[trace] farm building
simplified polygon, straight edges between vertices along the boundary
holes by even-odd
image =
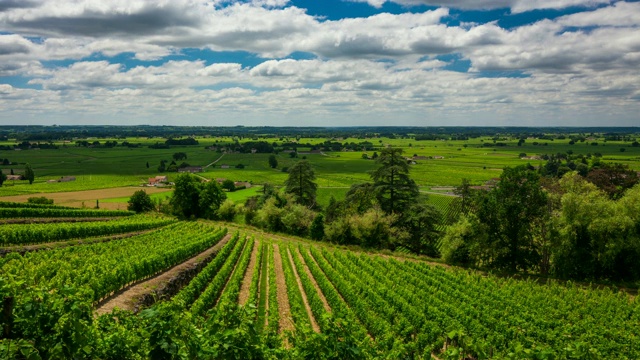
[[[68,182],[75,181],[76,179],[76,177],[72,176],[64,176],[59,179],[58,182]]]
[[[49,183],[69,182],[77,180],[76,179],[76,177],[72,176],[63,176],[65,177],[61,177],[58,179],[53,179],[46,181]]]
[[[222,164],[224,165],[221,165],[221,169],[229,169],[230,167],[230,166],[226,164]]]
[[[178,172],[185,173],[198,173],[203,171],[203,168],[199,166],[188,166],[190,167],[186,167],[178,169]]]
[[[7,175],[6,181],[7,180],[22,180],[22,175]]]
[[[251,188],[252,184],[248,182],[247,182],[238,181],[234,182],[235,187],[238,188],[240,187]]]
[[[149,186],[157,186],[161,184],[164,184],[168,182],[168,180],[167,176],[155,176],[157,177],[149,178],[148,183]]]

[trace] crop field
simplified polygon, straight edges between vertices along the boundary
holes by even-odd
[[[179,285],[168,286],[154,307],[170,308],[173,313],[189,312],[196,327],[198,316],[213,316],[231,302],[256,310],[247,314],[256,333],[279,334],[290,349],[297,347],[297,334],[332,332],[334,326],[327,318],[341,318],[349,324],[351,335],[370,350],[367,356],[430,358],[432,354],[440,358],[457,359],[467,356],[477,358],[587,358],[627,359],[640,357],[640,302],[625,293],[557,283],[540,285],[533,281],[514,280],[432,264],[409,258],[358,252],[294,238],[262,233],[249,227],[235,226],[229,231],[225,223],[189,222],[135,216],[79,224],[59,223],[3,225],[0,235],[3,256],[0,260],[0,296],[13,301],[10,317],[3,317],[3,327],[10,325],[11,339],[32,340],[42,357],[54,356],[48,342],[65,336],[62,321],[79,321],[76,326],[86,326],[87,332],[104,337],[116,336],[115,329],[98,326],[110,318],[113,307],[104,307],[115,301],[121,308],[135,310],[140,297],[164,287],[156,282],[164,275],[175,277],[180,265],[203,253],[208,258]],[[18,251],[14,246],[45,242],[60,246]],[[431,202],[443,208],[448,207],[447,196],[433,196]],[[134,328],[145,318],[133,315],[125,324]],[[59,307],[61,298],[77,300],[73,307]],[[91,237],[126,234],[93,242]],[[93,311],[103,315],[94,320]],[[66,342],[90,341],[77,338]],[[85,239],[78,243],[69,239]],[[153,339],[145,339],[151,347]]]
[[[146,183],[148,178],[159,174],[158,167],[162,160],[171,161],[173,153],[184,152],[190,165],[205,167],[202,176],[211,179],[224,178],[236,181],[247,181],[257,184],[270,183],[281,187],[288,174],[282,170],[291,166],[304,157],[313,165],[320,188],[347,188],[353,184],[370,180],[368,172],[375,168],[375,161],[363,159],[363,153],[371,157],[376,150],[364,151],[339,151],[301,155],[297,158],[290,158],[288,153],[277,154],[278,166],[274,170],[268,166],[268,154],[245,154],[233,153],[225,154],[205,149],[206,146],[234,142],[231,138],[219,137],[215,138],[198,138],[200,146],[176,146],[169,149],[152,149],[144,147],[164,139],[129,138],[116,140],[142,144],[140,148],[83,148],[70,144],[59,143],[60,149],[50,149],[15,151],[0,151],[0,158],[9,158],[13,164],[0,167],[7,174],[13,169],[16,174],[22,173],[25,162],[32,165],[36,175],[35,182],[31,185],[24,181],[8,181],[0,189],[0,197],[13,195],[78,191],[140,185]],[[534,166],[540,165],[543,161],[519,159],[522,152],[528,156],[571,152],[575,154],[601,154],[603,161],[627,164],[633,169],[640,170],[640,147],[631,147],[629,142],[596,140],[570,145],[568,140],[554,140],[528,139],[522,146],[517,146],[517,139],[499,140],[505,146],[493,146],[492,138],[482,137],[468,140],[427,140],[379,138],[373,139],[343,138],[342,143],[359,143],[366,141],[373,143],[379,153],[381,148],[388,145],[402,148],[406,157],[419,156],[427,159],[416,160],[411,173],[418,186],[425,187],[458,185],[464,177],[477,186],[499,175],[504,167],[530,163]],[[297,143],[320,144],[329,139],[310,138],[300,138]],[[46,182],[64,176],[75,176],[77,181],[54,183]],[[270,143],[279,140],[275,138],[264,138]],[[176,173],[163,173],[171,179]],[[243,138],[240,142],[251,141]],[[3,142],[5,146],[13,142]]]

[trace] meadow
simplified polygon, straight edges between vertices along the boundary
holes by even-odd
[[[205,149],[206,146],[225,144],[235,140],[230,137],[198,138],[200,144],[196,146],[173,146],[169,149],[152,149],[145,146],[158,142],[163,139],[144,138],[112,139],[121,142],[126,141],[144,145],[137,148],[93,148],[77,147],[73,144],[57,143],[60,149],[48,149],[13,151],[0,150],[0,158],[8,158],[13,164],[0,167],[8,175],[13,168],[15,174],[21,174],[25,163],[31,163],[36,175],[35,181],[31,186],[25,181],[8,181],[0,189],[0,197],[13,195],[64,192],[132,186],[139,186],[146,183],[148,178],[159,175],[158,166],[162,160],[171,161],[173,153],[182,152],[187,154],[186,162],[193,166],[203,166],[205,171],[198,175],[210,179],[231,179],[235,181],[246,181],[256,185],[267,183],[282,187],[288,173],[281,171],[304,158],[311,163],[315,171],[319,188],[319,204],[327,204],[331,195],[340,199],[352,184],[369,181],[369,172],[376,167],[375,161],[363,158],[363,153],[370,157],[384,146],[401,147],[407,157],[417,156],[428,158],[415,161],[410,174],[423,191],[429,191],[433,187],[458,185],[464,177],[477,186],[491,179],[499,177],[503,167],[521,165],[529,163],[534,166],[543,165],[543,160],[523,160],[519,155],[523,153],[530,156],[571,152],[575,154],[602,154],[602,161],[628,164],[632,169],[640,170],[640,147],[633,147],[630,142],[616,141],[606,141],[602,138],[594,138],[581,143],[569,144],[570,139],[557,140],[528,139],[519,147],[517,138],[499,139],[505,146],[494,146],[492,138],[486,137],[473,138],[468,140],[417,140],[409,138],[341,139],[342,144],[368,141],[378,148],[367,151],[333,151],[322,154],[299,154],[297,158],[291,158],[288,153],[281,152],[277,153],[278,167],[272,170],[268,163],[269,154],[222,153]],[[315,145],[331,139],[323,138],[299,138],[298,143]],[[54,183],[47,182],[65,176],[75,176],[77,181]],[[261,140],[282,143],[278,138],[266,138]],[[164,173],[171,181],[177,173]],[[1,145],[16,144],[11,141],[4,141]],[[121,199],[110,200],[105,198],[99,200],[117,202]],[[253,139],[238,139],[242,143]],[[300,147],[299,151],[308,150]]]

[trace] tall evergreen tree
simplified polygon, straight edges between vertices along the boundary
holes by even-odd
[[[289,169],[289,175],[285,183],[286,188],[285,189],[286,193],[293,194],[297,202],[303,205],[312,207],[315,206],[317,185],[314,181],[316,177],[311,165],[308,161],[304,160],[297,163]]]
[[[0,169],[0,187],[2,186],[4,182],[7,178],[7,177]]]
[[[35,175],[33,170],[30,164],[28,162],[25,166],[24,175],[23,175],[25,179],[29,181],[29,184],[32,184],[35,178]]]
[[[402,155],[403,152],[401,148],[386,148],[381,151],[380,156],[376,159],[376,163],[380,166],[370,174],[374,184],[377,198],[382,210],[388,213],[392,213],[401,214],[412,205],[416,203],[419,192],[418,187],[409,175],[410,168],[406,160]]]

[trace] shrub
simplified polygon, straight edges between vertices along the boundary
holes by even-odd
[[[41,197],[31,197],[27,199],[27,202],[33,204],[41,204],[50,205],[54,203],[54,201],[53,199],[49,199],[43,196]]]
[[[154,209],[155,205],[149,195],[143,190],[138,190],[131,196],[128,202],[128,210],[137,212],[137,213],[150,211]]]
[[[217,211],[217,215],[221,220],[226,221],[233,221],[236,215],[237,211],[235,205],[235,204],[232,200],[228,199],[226,199]]]

